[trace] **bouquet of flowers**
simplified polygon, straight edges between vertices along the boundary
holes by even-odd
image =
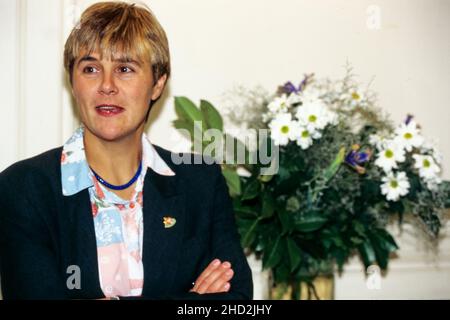
[[[401,222],[406,214],[413,217],[431,237],[437,237],[442,221],[443,209],[450,206],[450,183],[439,178],[441,157],[435,146],[425,139],[413,117],[409,114],[403,123],[395,125],[376,107],[376,96],[369,89],[361,90],[349,71],[346,75],[342,80],[317,79],[312,75],[306,75],[298,85],[288,82],[278,88],[277,92],[271,95],[260,89],[250,90],[239,88],[227,96],[221,109],[228,123],[243,129],[267,130],[267,135],[258,134],[252,147],[224,131],[222,117],[209,102],[202,100],[199,109],[188,98],[176,97],[175,104],[178,117],[174,124],[177,128],[185,130],[195,144],[192,134],[197,130],[202,138],[197,151],[205,152],[212,135],[203,131],[213,129],[220,133],[213,136],[220,144],[210,155],[221,163],[232,198],[243,247],[262,258],[263,268],[272,270],[274,284],[290,290],[293,299],[300,297],[301,283],[307,284],[308,291],[314,295],[313,281],[318,275],[333,274],[336,267],[340,272],[350,256],[358,253],[366,267],[376,264],[386,270],[390,256],[398,247],[393,237],[387,230],[388,223],[394,215]],[[263,147],[276,155],[276,170],[267,171],[265,166],[256,159]],[[240,145],[244,151],[244,161],[238,164],[235,157]],[[236,147],[230,150],[228,140]]]

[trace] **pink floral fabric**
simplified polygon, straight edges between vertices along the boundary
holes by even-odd
[[[66,143],[63,148],[61,159],[62,186],[64,195],[69,196],[88,188],[94,222],[97,247],[98,263],[101,287],[106,297],[117,296],[138,296],[142,294],[144,275],[142,260],[143,220],[143,187],[145,175],[148,167],[162,175],[174,175],[174,173],[160,157],[145,135],[142,136],[143,156],[142,172],[137,181],[131,199],[123,199],[99,183],[95,178],[87,162],[84,150],[83,136],[84,128],[80,127]]]

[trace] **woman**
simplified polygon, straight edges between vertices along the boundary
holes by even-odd
[[[65,45],[64,61],[80,116],[82,125],[63,146],[14,164],[0,174],[0,268],[3,297],[7,299],[37,298],[88,299],[146,298],[167,299],[217,298],[222,299],[252,299],[251,273],[241,247],[225,182],[218,165],[176,165],[172,163],[170,152],[149,143],[144,133],[144,127],[152,104],[161,96],[170,73],[169,49],[165,33],[149,9],[121,2],[102,2],[91,6],[83,13],[79,24],[73,29]]]

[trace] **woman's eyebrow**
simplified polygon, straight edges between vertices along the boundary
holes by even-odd
[[[141,63],[138,61],[128,57],[120,57],[122,58],[117,58],[112,60],[113,62],[126,63],[131,63],[135,64],[140,67],[141,67]],[[78,63],[77,61],[77,65],[78,65],[85,61],[98,61],[98,59],[92,56],[88,55],[86,55],[79,59]]]
[[[112,60],[113,62],[126,63],[131,63],[135,64],[140,67],[141,67],[141,63],[140,65],[139,61],[133,59],[129,57],[120,57],[122,58],[117,58]]]
[[[80,65],[82,62],[87,61],[97,61],[99,60],[94,57],[87,55],[85,56],[82,57],[82,59],[81,57],[77,63],[77,65]]]

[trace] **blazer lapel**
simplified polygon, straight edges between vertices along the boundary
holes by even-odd
[[[170,288],[172,284],[178,263],[179,252],[182,240],[185,221],[185,215],[184,194],[180,192],[180,182],[178,176],[164,176],[159,174],[148,168],[144,183],[144,189],[143,196],[144,200],[143,213],[143,223],[144,227],[143,244],[144,281],[143,296],[156,297],[162,297]],[[164,218],[173,218],[170,224],[164,224]],[[174,218],[177,222],[173,225]]]
[[[81,277],[81,290],[73,289],[74,296],[77,296],[79,291],[80,296],[97,298],[104,296],[100,286],[97,255],[97,249],[94,224],[88,190],[86,189],[71,196],[65,196],[63,201],[64,205],[63,214],[68,217],[69,225],[62,230],[71,230],[66,234],[61,235],[67,239],[62,242],[69,246],[62,249],[62,253],[66,258],[63,263],[63,267],[66,268],[70,265],[75,265],[80,267]],[[66,273],[66,278],[70,275]]]

